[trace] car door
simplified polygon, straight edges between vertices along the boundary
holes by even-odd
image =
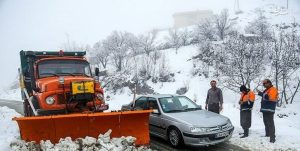
[[[137,99],[134,104],[134,109],[138,110],[142,110],[146,109],[147,103],[147,97],[141,97]]]
[[[158,105],[157,99],[150,97],[148,97],[147,104],[149,109],[158,110],[159,113],[151,113],[150,116],[149,123],[150,133],[156,135],[163,137],[164,137],[164,133],[165,129],[162,117],[161,111]]]

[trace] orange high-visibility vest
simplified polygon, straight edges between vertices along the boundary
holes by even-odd
[[[255,96],[254,92],[250,90],[247,94],[241,93],[241,98],[239,99],[243,102],[245,102],[249,101],[254,102],[255,100]]]

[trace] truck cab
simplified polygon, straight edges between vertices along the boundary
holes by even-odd
[[[104,92],[100,85],[98,78],[99,69],[96,68],[95,72],[95,76],[92,74],[90,65],[85,56],[86,52],[66,52],[60,51],[56,52],[50,51],[20,51],[21,67],[19,70],[21,91],[24,107],[24,112],[25,116],[49,115],[74,113],[83,112],[100,112],[109,108],[105,103],[104,98]]]

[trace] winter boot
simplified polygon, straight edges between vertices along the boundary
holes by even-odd
[[[275,143],[276,139],[274,138],[270,138],[270,142],[273,143]]]
[[[243,138],[248,137],[249,131],[249,129],[244,129],[244,135],[239,138]]]

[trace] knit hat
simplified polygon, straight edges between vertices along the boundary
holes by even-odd
[[[245,85],[242,85],[240,88],[240,92],[245,91],[247,92],[247,89]]]

